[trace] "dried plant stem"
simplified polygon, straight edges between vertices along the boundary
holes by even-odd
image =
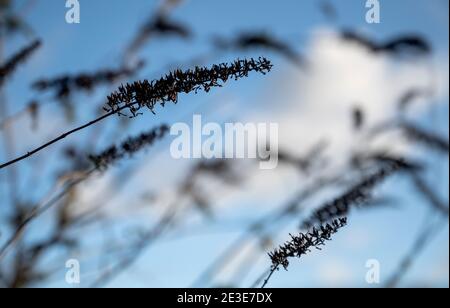
[[[313,227],[311,231],[306,233],[301,233],[298,235],[291,235],[291,240],[280,246],[269,254],[272,264],[269,273],[262,286],[263,289],[268,283],[274,272],[278,270],[281,265],[287,271],[289,264],[289,258],[300,258],[310,252],[312,248],[316,248],[317,250],[321,250],[321,246],[325,245],[326,242],[331,240],[331,237],[347,224],[347,218],[341,218],[334,220],[328,224],[324,224],[319,227]]]
[[[83,125],[69,131],[50,141],[38,147],[31,151],[30,151],[23,155],[5,163],[0,165],[0,169],[2,169],[18,162],[32,156],[33,155],[46,148],[67,137],[70,135],[97,123],[115,114],[117,112],[110,112],[105,114],[101,116],[96,119],[89,122]]]
[[[396,270],[388,280],[384,286],[386,288],[396,288],[404,276],[408,273],[408,271],[412,266],[414,262],[418,257],[437,236],[443,227],[445,227],[448,223],[448,219],[442,219],[438,222],[433,222],[425,225],[415,240],[411,248],[408,252],[403,258],[400,262]]]
[[[310,218],[307,219],[301,223],[301,229],[308,229],[317,224],[321,224],[329,222],[340,217],[347,216],[353,207],[362,207],[369,203],[372,198],[372,193],[374,189],[389,177],[398,172],[406,170],[410,171],[412,167],[409,163],[404,160],[397,160],[385,159],[384,165],[375,172],[363,178],[360,182],[353,186],[344,193],[333,200],[326,203],[314,211]]]
[[[195,281],[193,285],[195,287],[206,285],[217,273],[236,257],[243,247],[252,236],[260,236],[258,231],[261,231],[267,224],[276,222],[284,218],[290,214],[300,212],[303,202],[328,185],[336,182],[339,177],[337,176],[329,176],[331,177],[319,178],[305,188],[302,189],[294,195],[292,199],[279,209],[274,210],[253,222],[244,232],[241,236],[237,239],[215,260],[203,271]],[[268,275],[266,272],[264,276]]]
[[[8,127],[18,120],[19,118],[28,113],[29,109],[28,107],[25,108],[1,120],[0,125],[0,130],[6,129]]]
[[[112,268],[108,268],[100,274],[100,276],[89,286],[93,288],[98,288],[103,286],[109,282],[133,264],[136,259],[140,256],[151,243],[167,229],[174,220],[177,214],[179,206],[178,202],[170,205],[166,210],[160,219],[155,226],[145,233],[136,243],[132,244],[133,252],[121,260],[114,266]]]
[[[147,80],[139,81],[119,87],[117,91],[108,96],[108,102],[104,109],[107,113],[81,126],[69,131],[33,150],[17,158],[0,165],[0,170],[27,158],[63,139],[74,133],[97,123],[113,115],[124,115],[122,111],[127,110],[132,118],[140,114],[139,110],[144,107],[148,108],[153,113],[157,103],[164,107],[165,103],[170,102],[177,102],[179,94],[184,93],[197,92],[201,89],[208,93],[212,87],[220,87],[229,79],[234,78],[235,80],[248,76],[249,72],[253,71],[265,74],[271,70],[272,64],[265,57],[258,60],[238,60],[229,65],[224,63],[217,65],[213,65],[211,68],[197,67],[193,70],[182,71],[178,70],[165,76],[164,78],[150,82]]]
[[[23,60],[22,57],[27,57],[27,51],[24,55],[23,51],[21,56],[15,57],[15,60],[10,60],[8,64],[0,69],[0,120],[4,120],[2,116],[8,114],[9,106],[8,99],[6,93],[3,89],[3,83],[6,77],[4,74],[13,71],[16,65]],[[18,198],[19,193],[18,184],[18,172],[17,168],[11,168],[7,173],[10,203],[11,206],[14,211],[20,211],[20,206]],[[13,131],[9,128],[7,128],[1,132],[2,134],[4,145],[4,153],[6,157],[11,157],[14,155],[15,147],[14,136]],[[3,60],[4,34],[0,32],[0,64]]]
[[[266,279],[264,279],[264,281],[261,287],[261,288],[265,288],[267,285],[272,276],[275,272],[276,271],[277,271],[280,265],[279,263],[276,267],[274,266],[270,269],[269,274],[268,274]]]
[[[272,272],[272,268],[269,268],[271,269],[267,270],[260,275],[254,282],[250,287],[251,289],[256,288],[262,285],[266,286],[264,284],[264,283],[267,277],[270,276],[271,272]]]
[[[15,207],[18,203],[18,197],[17,178],[18,180],[17,168],[12,168],[7,172],[10,194],[11,204]],[[12,156],[15,150],[15,144],[14,140],[13,133],[9,127],[2,131],[5,148],[5,153],[8,157]],[[0,109],[1,113],[7,113],[8,107],[8,103],[6,98],[4,94],[0,92],[0,100],[2,100]]]
[[[449,209],[448,202],[446,203],[442,200],[439,197],[420,175],[416,174],[411,175],[414,186],[417,190],[417,192],[421,194],[430,206],[430,207],[438,212],[443,216],[448,218],[449,213]]]
[[[83,176],[75,180],[70,183],[59,193],[48,201],[42,204],[37,206],[33,209],[30,212],[27,216],[16,228],[12,235],[5,243],[0,249],[0,260],[2,260],[6,254],[10,246],[16,242],[20,238],[24,231],[31,222],[35,219],[40,216],[64,198],[71,189],[87,179],[88,177],[94,173],[95,169],[90,169],[92,170],[87,171]]]
[[[112,153],[109,150],[99,155],[100,158],[95,157],[94,167],[83,172],[82,176],[74,180],[70,183],[57,195],[49,201],[41,206],[38,206],[31,210],[27,217],[19,225],[13,235],[0,250],[0,260],[2,259],[8,247],[18,239],[28,224],[47,210],[67,195],[75,186],[88,179],[94,172],[107,167],[108,164],[104,165],[103,159],[106,159],[106,163],[110,163],[112,162],[108,156],[106,158],[104,153],[108,154]],[[130,155],[153,143],[158,139],[162,138],[168,129],[166,125],[159,126],[161,127],[156,128],[145,134],[144,133],[134,138],[129,138],[124,142],[122,143],[121,152],[115,151],[116,156],[112,157],[115,160],[121,158],[126,154]],[[115,146],[111,149],[117,149]]]
[[[13,74],[19,65],[30,57],[33,52],[41,46],[41,42],[38,40],[36,40],[15,54],[3,64],[0,67],[0,87],[2,87],[6,81],[7,78],[12,74]],[[3,33],[0,34],[3,38]]]

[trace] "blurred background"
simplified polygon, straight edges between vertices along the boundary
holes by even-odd
[[[347,224],[322,251],[315,250],[273,275],[269,287],[449,287],[448,207],[449,187],[448,142],[449,135],[448,56],[448,0],[380,1],[380,23],[367,23],[366,0],[245,1],[169,0],[154,1],[80,0],[80,24],[67,24],[65,1],[37,0],[0,0],[0,65],[34,40],[41,39],[42,45],[1,84],[0,134],[0,162],[12,159],[100,115],[107,96],[123,83],[146,79],[156,79],[170,71],[260,56],[270,59],[274,69],[267,75],[252,74],[238,81],[230,81],[208,93],[180,95],[179,101],[132,119],[113,116],[63,140],[32,157],[0,171],[0,287],[250,287],[272,265],[267,253],[300,231],[298,226],[317,208],[339,196],[375,166],[374,157],[399,157],[423,166],[420,172],[396,174],[377,186],[369,205],[351,210]],[[260,170],[256,160],[230,160],[172,159],[169,149],[174,136],[167,136],[152,146],[103,170],[93,170],[88,156],[162,124],[192,123],[192,114],[200,114],[205,122],[270,122],[279,123],[279,164],[275,170]],[[80,261],[80,285],[66,283],[66,260]],[[368,259],[380,262],[380,283],[371,285],[366,281]],[[404,38],[416,38],[412,44],[397,44]]]

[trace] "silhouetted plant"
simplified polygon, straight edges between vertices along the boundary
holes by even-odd
[[[144,66],[144,62],[140,61],[138,64],[131,68],[127,67],[120,68],[116,70],[102,70],[91,73],[82,73],[74,75],[66,75],[51,79],[41,79],[33,83],[32,87],[40,92],[53,90],[55,94],[55,98],[60,99],[66,98],[74,92],[81,90],[86,91],[90,91],[95,87],[102,84],[111,84],[122,78],[134,75],[138,70]]]
[[[321,141],[315,145],[306,153],[300,157],[289,152],[283,149],[278,150],[278,159],[279,163],[290,165],[295,167],[303,173],[307,174],[313,170],[320,161],[323,152],[327,146],[327,142]]]
[[[344,31],[340,34],[342,38],[347,41],[354,42],[366,48],[371,52],[376,53],[384,53],[397,56],[410,54],[415,55],[426,55],[430,53],[432,49],[428,42],[424,41],[426,40],[421,37],[416,35],[407,35],[401,36],[394,38],[382,43],[377,42],[369,38],[355,32],[351,31]]]
[[[39,113],[39,109],[40,105],[38,101],[36,100],[32,100],[31,102],[26,105],[26,107],[19,111],[5,118],[4,119],[4,120],[0,122],[0,131],[7,127],[11,124],[15,122],[18,118],[22,116],[22,115],[29,114],[30,118],[32,122],[32,128],[36,129],[38,125],[38,121],[37,121]]]
[[[272,267],[276,268],[281,265],[287,271],[289,264],[289,258],[295,257],[299,258],[309,252],[312,247],[320,250],[320,246],[324,245],[326,241],[331,240],[331,236],[348,223],[346,218],[340,218],[333,221],[329,224],[323,225],[318,228],[313,227],[312,231],[305,233],[301,233],[296,236],[291,235],[291,240],[273,251],[269,255],[272,262]]]
[[[333,4],[331,1],[325,0],[321,0],[318,5],[320,11],[328,20],[332,21],[336,21],[338,18],[338,13],[337,9]]]
[[[420,193],[428,202],[433,208],[446,217],[449,215],[449,211],[448,202],[444,202],[437,194],[432,188],[419,174],[415,173],[411,176],[418,193]]]
[[[157,16],[156,20],[151,20],[149,23],[145,24],[141,30],[140,39],[142,40],[144,36],[145,38],[153,34],[169,34],[178,36],[183,38],[187,38],[191,36],[191,33],[187,26],[170,20],[165,16]]]
[[[282,245],[269,254],[272,263],[269,275],[264,282],[262,287],[266,286],[272,275],[281,265],[287,271],[289,264],[289,258],[300,258],[310,252],[313,247],[321,251],[321,246],[325,245],[326,241],[330,241],[332,235],[347,224],[347,218],[343,217],[332,221],[330,224],[326,224],[319,227],[313,227],[311,231],[306,233],[301,233],[295,236],[291,235],[291,240]]]
[[[318,223],[324,223],[343,216],[347,216],[352,207],[360,207],[370,201],[373,189],[388,177],[401,170],[411,170],[411,165],[404,161],[400,160],[398,161],[385,161],[384,166],[374,173],[366,177],[360,182],[351,188],[339,197],[315,210],[309,219],[302,222],[301,227],[303,229],[308,229]]]
[[[31,54],[41,46],[41,41],[36,40],[31,43],[15,54],[2,65],[0,67],[0,87],[5,83],[6,78],[14,72],[18,65],[28,59]]]
[[[0,170],[29,157],[72,134],[73,134],[99,122],[115,114],[124,115],[122,111],[126,109],[130,112],[130,117],[134,117],[141,113],[139,111],[142,107],[146,107],[154,113],[154,109],[158,101],[163,108],[165,103],[169,101],[176,103],[180,93],[184,93],[197,92],[202,89],[207,92],[213,87],[221,87],[224,82],[231,78],[236,80],[248,76],[249,72],[253,71],[265,74],[271,70],[272,66],[271,62],[265,58],[259,58],[259,60],[252,59],[248,60],[237,60],[231,64],[222,63],[218,65],[214,65],[210,68],[198,67],[193,70],[182,71],[178,70],[158,80],[150,82],[147,80],[139,81],[119,87],[117,91],[108,96],[108,100],[107,104],[104,108],[107,113],[83,125],[71,130],[23,155],[0,165]]]
[[[127,108],[130,117],[135,117],[140,114],[139,110],[144,106],[154,113],[154,109],[157,103],[164,107],[166,102],[172,102],[177,103],[179,94],[184,93],[197,92],[201,89],[208,93],[212,87],[221,87],[224,82],[231,78],[238,79],[248,76],[249,72],[253,71],[265,74],[271,70],[272,64],[265,58],[259,58],[259,60],[252,59],[248,60],[238,60],[231,64],[222,63],[218,65],[214,65],[210,68],[201,67],[197,67],[193,70],[189,70],[185,71],[177,70],[160,79],[149,82],[149,80],[139,81],[119,87],[119,90],[108,96],[108,102],[104,109],[109,113],[114,113],[120,115],[124,115],[121,111]]]
[[[449,154],[449,145],[448,138],[446,139],[433,133],[427,131],[419,127],[419,126],[408,123],[402,123],[401,127],[408,138],[412,141],[420,143],[445,154]]]
[[[423,226],[413,242],[412,246],[405,255],[404,255],[399,263],[398,267],[391,275],[384,284],[383,288],[393,288],[397,287],[401,280],[408,272],[417,260],[417,259],[424,251],[433,241],[437,235],[441,232],[448,223],[448,215],[446,219],[442,219],[439,221],[432,221],[428,222]]]
[[[414,100],[421,98],[425,98],[429,97],[432,93],[433,92],[429,89],[425,88],[413,88],[403,93],[405,94],[402,94],[399,100],[399,108],[401,111],[405,110],[411,105]]]
[[[13,0],[0,0],[0,32],[10,35],[18,33],[25,35],[33,35],[33,30],[27,23],[24,19],[22,15],[19,13],[14,12],[13,7]]]
[[[159,35],[180,37],[185,39],[191,37],[192,34],[188,26],[172,20],[168,16],[168,12],[175,6],[182,1],[176,0],[166,0],[156,14],[152,14],[148,20],[142,25],[126,50],[127,56],[131,55],[144,45],[148,40],[155,36],[159,36]]]
[[[353,128],[356,130],[360,130],[363,126],[365,122],[365,115],[364,111],[361,107],[355,106],[352,111]]]
[[[104,170],[119,160],[127,156],[131,156],[145,147],[149,147],[162,138],[169,132],[169,127],[166,125],[162,125],[160,126],[149,131],[150,132],[143,133],[136,137],[130,137],[125,141],[120,144],[120,146],[112,146],[104,151],[97,155],[89,155],[89,159],[94,165],[96,169]]]
[[[410,159],[405,159],[404,157],[392,154],[388,154],[384,152],[374,152],[368,154],[365,159],[366,161],[373,162],[395,166],[399,166],[400,169],[410,174],[414,174],[421,171],[425,168],[424,163]]]
[[[6,200],[5,225],[0,234],[0,286],[20,287],[46,283],[53,271],[61,271],[60,265],[51,270],[47,262],[54,252],[70,255],[74,249],[83,252],[82,259],[99,258],[105,268],[99,268],[93,286],[103,286],[129,268],[152,243],[192,232],[199,220],[190,218],[191,210],[197,208],[207,217],[215,213],[212,180],[219,180],[221,190],[225,185],[241,187],[246,176],[255,176],[233,160],[212,160],[198,161],[185,172],[175,174],[181,177],[174,186],[155,182],[158,187],[146,188],[143,196],[137,186],[135,195],[127,196],[126,214],[142,206],[163,206],[162,216],[150,225],[146,219],[131,237],[117,237],[116,227],[128,226],[131,221],[102,210],[116,197],[123,197],[121,191],[140,168],[140,164],[121,169],[119,177],[112,174],[105,194],[96,186],[78,186],[94,176],[99,176],[111,166],[153,145],[168,133],[168,127],[163,125],[114,145],[97,154],[86,156],[99,140],[108,140],[125,130],[126,119],[113,127],[98,127],[77,143],[65,145],[61,152],[65,160],[55,165],[51,160],[55,152],[30,161],[26,168],[11,168],[5,172],[5,186],[11,186],[11,200]],[[412,180],[416,192],[426,200],[445,225],[448,221],[448,204],[419,171],[429,171],[425,163],[398,156],[387,146],[383,152],[372,153],[372,140],[363,140],[343,169],[335,170],[331,160],[336,157],[321,153],[323,143],[302,157],[284,148],[279,151],[279,163],[300,173],[302,185],[279,205],[252,220],[241,235],[234,239],[199,277],[198,284],[206,286],[232,265],[236,273],[232,285],[237,285],[257,263],[255,259],[268,249],[287,223],[304,214],[305,206],[329,188],[349,187],[348,182],[354,174],[360,176],[360,181],[317,210],[301,227],[311,231],[291,236],[291,240],[270,253],[271,265],[256,285],[266,285],[273,273],[282,267],[287,270],[291,258],[300,258],[315,248],[320,250],[347,222],[347,216],[353,208],[383,206],[388,198],[372,198],[373,191],[383,180],[401,171]],[[273,66],[266,58],[260,58],[184,71],[177,70],[154,81],[143,80],[122,86],[109,96],[102,115],[87,123],[69,131],[22,156],[0,165],[2,169],[34,154],[72,134],[114,115],[139,116],[147,107],[153,114],[159,104],[163,107],[169,102],[177,103],[180,94],[219,87],[229,79],[245,77],[251,70],[266,74]],[[169,17],[170,10],[182,0],[164,0],[155,13],[148,18],[123,52],[123,62],[117,69],[92,71],[92,73],[64,74],[55,78],[38,80],[32,87],[39,92],[48,93],[63,103],[71,103],[70,98],[80,92],[90,92],[98,86],[124,82],[139,69],[129,58],[150,39],[162,37],[192,38],[191,28]],[[404,110],[417,98],[432,98],[435,88],[417,87],[406,91],[398,100],[398,117],[377,125],[380,134],[391,129],[402,131],[411,142],[426,145],[425,150],[431,149],[448,154],[448,139],[411,123],[402,123]],[[7,160],[24,145],[17,146],[7,140],[11,129],[13,141],[25,131],[13,132],[12,128],[22,128],[21,115],[30,114],[34,126],[38,119],[51,120],[54,115],[39,109],[48,102],[44,97],[30,97],[27,105],[8,99],[9,90],[2,92],[0,129],[6,140],[2,155]],[[431,54],[431,46],[421,35],[404,35],[382,42],[351,31],[343,31],[342,40],[359,45],[374,56],[424,56]],[[259,48],[276,53],[302,67],[306,61],[288,40],[262,32],[249,32],[220,41],[212,56],[216,56],[219,50],[240,51]],[[11,0],[0,0],[0,48],[9,35],[25,29],[24,10]],[[430,227],[424,230],[387,286],[396,286],[418,255],[437,233],[430,220]],[[37,41],[0,64],[0,88],[38,46],[33,46]],[[355,135],[362,138],[369,128],[369,112],[355,104],[351,116]],[[91,251],[91,245],[100,246],[100,237],[84,242],[85,234],[80,228],[103,228],[106,221],[105,247]],[[325,16],[331,21],[336,21],[338,11],[331,1],[324,0],[317,3]],[[50,227],[35,233],[31,225],[41,228],[38,221],[46,212]],[[208,56],[195,55],[195,60],[183,63],[203,63]],[[48,195],[42,196],[40,188],[51,185]],[[81,197],[87,190],[89,198],[94,189],[96,200]],[[159,59],[154,59],[164,67],[182,67],[186,65],[166,65]],[[7,107],[9,100],[15,104],[11,115]],[[80,104],[69,104],[73,112]],[[89,200],[87,208],[78,204]],[[221,204],[225,194],[220,190]],[[305,144],[300,139],[297,148]],[[120,226],[110,223],[116,219]],[[295,134],[295,128],[289,134]]]
[[[299,53],[294,50],[289,44],[273,36],[266,33],[257,33],[244,33],[240,35],[233,39],[229,40],[221,38],[216,38],[215,43],[219,49],[224,49],[245,50],[255,48],[261,48],[269,50],[278,53],[292,62],[299,66],[304,66],[304,60]]]

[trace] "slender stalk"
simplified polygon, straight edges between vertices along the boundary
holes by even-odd
[[[92,288],[99,288],[105,285],[121,273],[132,265],[136,259],[140,257],[147,247],[152,243],[173,223],[179,208],[179,201],[171,205],[167,208],[162,216],[155,226],[146,232],[136,243],[132,244],[133,252],[120,261],[113,267],[102,272],[98,278],[89,286]]]
[[[74,133],[92,125],[114,114],[122,115],[121,111],[127,109],[133,118],[141,114],[140,110],[144,107],[148,108],[154,113],[154,108],[158,103],[162,106],[169,102],[177,103],[179,94],[184,93],[197,92],[201,90],[208,92],[214,87],[221,87],[223,83],[230,79],[236,80],[248,76],[249,72],[253,71],[265,74],[269,72],[273,67],[270,61],[264,58],[260,58],[257,60],[237,60],[231,64],[224,63],[217,65],[213,65],[211,68],[197,67],[193,70],[182,71],[178,70],[167,75],[163,78],[150,82],[147,80],[139,81],[119,87],[117,91],[108,96],[108,102],[105,108],[106,114],[96,119],[65,133],[37,148],[17,158],[0,165],[0,169],[7,167],[31,156]]]
[[[267,285],[270,279],[276,270],[278,270],[279,264],[276,266],[272,266],[269,273],[267,277],[264,281],[261,287],[261,288],[265,288]]]
[[[80,183],[87,179],[96,169],[92,169],[87,171],[85,175],[67,185],[61,192],[47,202],[39,206],[39,205],[32,209],[26,218],[21,222],[12,235],[5,243],[0,249],[0,260],[2,260],[11,245],[15,243],[20,238],[24,231],[27,227],[34,219],[38,217],[44,213],[56,204],[67,195],[67,192]]]
[[[217,273],[233,260],[247,242],[249,240],[254,236],[259,237],[260,235],[260,231],[266,227],[266,224],[272,224],[284,218],[289,214],[293,213],[297,213],[301,211],[303,202],[326,186],[335,183],[338,178],[335,176],[322,178],[321,177],[314,181],[311,185],[296,192],[292,199],[280,208],[278,208],[261,217],[256,220],[245,230],[241,236],[237,239],[202,272],[196,279],[192,285],[194,287],[203,287],[212,280]],[[263,275],[266,276],[266,271]],[[260,280],[264,278],[263,276]]]
[[[107,118],[112,115],[116,114],[119,111],[125,109],[123,106],[122,109],[115,111],[111,111],[83,125],[69,131],[50,141],[21,156],[0,165],[0,170],[7,167],[20,161],[32,156],[37,153],[44,149],[65,138],[72,134],[73,134],[81,130],[97,123]]]
[[[439,234],[442,228],[444,228],[448,223],[448,219],[442,219],[436,223],[433,222],[429,224],[424,226],[416,238],[411,248],[401,260],[397,268],[390,278],[387,281],[384,286],[386,288],[396,288],[409,271],[414,264],[414,263],[418,258],[426,249]]]
[[[19,204],[18,199],[18,193],[17,180],[18,176],[16,168],[12,168],[7,173],[10,198],[11,205],[14,209],[18,209]],[[12,130],[8,126],[2,131],[2,135],[5,148],[4,149],[4,153],[7,158],[11,157],[14,153],[15,147],[14,139]],[[0,120],[3,121],[3,116],[7,115],[9,111],[8,100],[5,92],[3,88],[3,85],[0,80],[0,116],[1,114]],[[2,64],[4,53],[5,34],[3,29],[0,29],[0,66]]]

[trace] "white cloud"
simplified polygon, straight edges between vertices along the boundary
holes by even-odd
[[[244,103],[234,104],[234,109],[221,113],[225,119],[231,115],[235,121],[279,122],[279,147],[300,155],[305,153],[322,139],[328,142],[327,152],[333,159],[333,165],[336,169],[348,158],[350,153],[362,145],[366,146],[367,136],[355,134],[352,125],[351,111],[353,107],[358,106],[364,110],[367,126],[373,126],[394,116],[399,98],[408,90],[415,87],[423,88],[433,81],[437,88],[437,102],[448,97],[448,57],[442,56],[445,52],[437,56],[435,61],[434,77],[430,75],[430,61],[392,61],[389,57],[382,55],[375,56],[357,45],[342,41],[336,32],[321,29],[314,32],[306,53],[310,60],[310,69],[304,72],[294,72],[278,75],[278,80],[269,80],[273,88],[262,93],[265,97],[270,97],[270,101],[262,102],[264,108],[245,110],[240,109]],[[292,195],[299,183],[297,174],[281,166],[275,170],[269,171],[243,169],[248,179],[244,189],[220,198],[219,203],[228,205],[239,205],[251,203],[260,205],[277,203],[282,196]],[[159,157],[156,164],[154,155],[133,177],[131,183],[147,184],[140,190],[145,190],[154,185],[159,187],[169,199],[174,192],[173,188],[182,177],[186,168],[193,161],[173,161],[167,151]],[[370,145],[374,149],[382,149],[387,145],[389,149],[403,153],[408,150],[406,144],[401,142],[397,134],[389,134]],[[425,100],[414,105],[418,106],[413,111],[418,114],[429,102]],[[219,194],[224,190],[220,187],[214,190]],[[280,101],[274,101],[273,97],[279,97]],[[139,189],[139,185],[129,185]],[[136,196],[140,193],[133,191]]]
[[[361,147],[381,150],[386,148],[399,154],[410,150],[397,133],[390,133],[368,144],[367,135],[355,134],[352,124],[352,110],[356,105],[363,110],[367,127],[378,125],[394,117],[400,97],[413,88],[423,88],[433,84],[435,88],[435,99],[418,101],[414,103],[411,116],[417,115],[431,103],[441,102],[448,97],[448,58],[439,53],[434,60],[394,61],[386,55],[373,55],[360,46],[341,40],[338,33],[320,30],[315,32],[306,53],[310,60],[309,70],[302,72],[290,72],[288,76],[284,76],[286,82],[277,88],[271,88],[270,104],[266,103],[265,106],[274,106],[266,112],[256,111],[252,116],[255,121],[278,121],[280,128],[279,144],[281,149],[288,149],[293,153],[302,154],[321,140],[328,141],[327,154],[333,158],[332,166],[338,168],[351,153]],[[264,182],[259,191],[267,192],[269,188],[275,189],[271,184]],[[272,101],[276,96],[280,97],[279,101]],[[432,62],[433,69],[429,68]]]
[[[352,283],[355,279],[353,270],[351,266],[340,260],[335,257],[328,258],[329,261],[317,265],[318,278],[320,281],[321,285],[332,287],[338,287],[347,286]]]

